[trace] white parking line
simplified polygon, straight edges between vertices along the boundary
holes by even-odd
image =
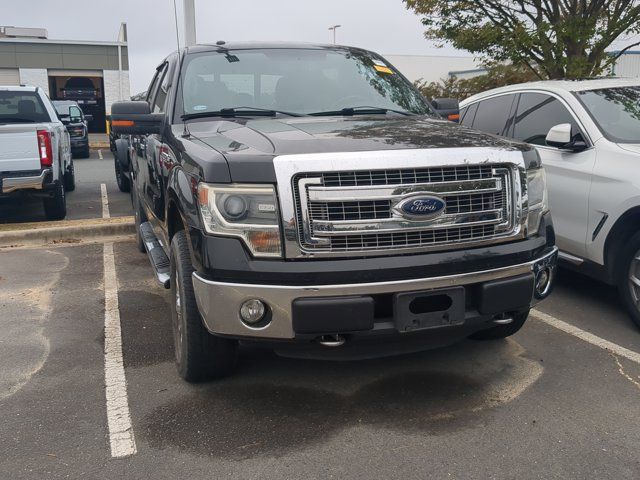
[[[634,362],[640,364],[640,354],[597,336],[556,318],[548,314],[533,309],[530,314],[535,318],[547,324],[593,345]]]
[[[109,208],[107,191],[106,184],[102,183],[101,186],[102,211],[102,217],[105,218],[110,218],[110,213]]]
[[[111,453],[112,457],[126,457],[136,453],[136,445],[131,421],[122,351],[122,338],[118,299],[118,290],[114,256],[113,243],[105,243],[103,250],[105,302],[105,343],[104,347],[105,363],[105,384],[107,419]]]
[[[103,160],[103,156],[102,151],[100,148],[98,151],[98,155],[100,160]]]

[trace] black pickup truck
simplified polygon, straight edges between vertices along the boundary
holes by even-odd
[[[116,103],[112,107],[113,132],[130,138],[119,162],[130,173],[139,249],[147,252],[159,281],[171,291],[171,313],[178,373],[189,382],[228,374],[234,366],[239,342],[260,342],[284,355],[338,358],[370,357],[441,346],[464,338],[491,339],[507,337],[522,328],[532,305],[550,294],[556,263],[554,232],[546,200],[545,175],[535,149],[474,131],[442,119],[404,76],[378,55],[362,49],[319,45],[218,43],[214,45],[198,45],[171,54],[157,67],[146,101]]]

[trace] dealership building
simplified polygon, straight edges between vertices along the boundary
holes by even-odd
[[[90,132],[105,132],[105,117],[110,111],[111,103],[130,98],[129,68],[126,24],[122,23],[117,41],[111,42],[59,40],[48,39],[47,29],[32,28],[0,27],[0,85],[28,85],[42,87],[52,100],[74,100],[78,102],[85,113],[93,115],[93,120],[89,125]]]

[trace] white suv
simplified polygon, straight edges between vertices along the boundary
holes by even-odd
[[[536,146],[547,174],[549,202],[552,212],[560,258],[569,266],[618,287],[622,298],[634,321],[640,326],[640,79],[609,78],[577,81],[547,81],[513,85],[488,91],[468,98],[460,104],[460,122],[464,125],[486,132],[527,142]]]

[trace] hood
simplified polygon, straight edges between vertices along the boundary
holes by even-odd
[[[636,154],[640,154],[640,144],[619,143],[618,146],[623,149],[631,152]]]
[[[275,156],[292,154],[438,148],[467,147],[490,147],[508,150],[530,150],[529,146],[469,129],[451,122],[425,117],[354,116],[350,117],[295,117],[246,120],[242,119],[194,121],[188,124],[191,142],[201,147],[205,146],[216,150],[226,157],[232,181],[243,181],[252,174],[264,179],[274,177],[272,160]]]
[[[472,130],[447,121],[423,117],[298,117],[282,119],[266,119],[250,120],[245,122],[224,120],[189,123],[189,131],[195,140],[217,150],[231,160],[235,157],[250,155],[283,155],[290,154],[423,148],[480,147],[484,146],[508,149],[523,148],[520,144]]]

